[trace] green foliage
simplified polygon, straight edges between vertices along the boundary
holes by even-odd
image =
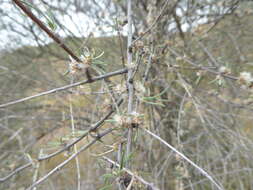
[[[39,14],[40,15],[47,20],[46,21],[46,22],[48,26],[49,26],[51,30],[55,31],[57,29],[57,25],[53,17],[53,14],[49,8],[48,7],[46,12],[47,13],[45,13],[38,8],[33,5],[30,3],[26,1],[22,0],[21,2],[22,2],[26,5],[30,7],[32,9],[38,12]]]
[[[105,186],[99,189],[100,190],[108,190],[112,189],[113,185],[111,184],[107,185],[105,185]]]
[[[112,181],[117,177],[112,173],[105,173],[107,174],[103,174],[102,177],[104,181],[104,185],[105,184],[100,190],[104,190],[111,189],[113,186]]]
[[[167,102],[168,100],[161,99],[160,97],[164,94],[166,93],[169,88],[167,88],[158,94],[154,96],[146,97],[141,97],[141,101],[147,104],[160,106],[165,107],[165,105],[161,103],[158,103],[161,102]],[[157,100],[158,102],[156,102]]]

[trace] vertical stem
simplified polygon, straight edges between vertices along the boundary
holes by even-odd
[[[35,169],[33,177],[33,183],[37,181],[39,173],[39,170],[40,162],[36,162],[35,165]],[[31,190],[37,190],[37,187],[35,187]],[[40,151],[41,153],[41,150]]]
[[[128,45],[127,52],[127,62],[128,66],[132,65],[132,46],[131,48],[132,42],[132,9],[131,0],[128,0],[127,2],[128,16],[127,14],[128,22],[128,42],[127,47]],[[133,110],[133,102],[134,92],[132,76],[133,74],[133,69],[132,67],[129,67],[128,72],[127,78],[128,96],[128,114],[131,114]],[[127,140],[126,157],[128,158],[131,152],[132,136],[133,130],[131,127],[128,129]],[[128,162],[127,165],[128,166],[129,166]]]
[[[70,114],[71,118],[71,123],[72,135],[75,135],[75,129],[74,118],[73,113],[72,98],[71,94],[70,93],[69,99],[70,103],[69,101]],[[75,158],[77,173],[77,190],[80,190],[81,188],[81,181],[80,166],[78,156]],[[76,143],[74,146],[74,153],[76,154],[78,152]],[[70,77],[72,77],[71,80],[71,84],[73,84],[73,76]]]
[[[118,146],[118,152],[117,157],[118,163],[122,164],[121,163],[122,157],[122,153],[123,143],[120,143]],[[119,190],[123,190],[124,188],[123,184],[122,183],[121,184],[119,180],[118,183],[118,188]]]

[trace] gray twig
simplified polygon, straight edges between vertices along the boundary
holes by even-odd
[[[94,139],[89,143],[80,148],[77,152],[73,154],[67,159],[61,163],[49,172],[34,183],[29,187],[28,186],[27,190],[31,190],[35,187],[40,184],[47,179],[56,172],[58,171],[71,161],[71,160],[75,158],[82,152],[86,150],[91,146],[94,144],[103,137],[108,134],[112,132],[114,130],[111,128],[106,130]]]
[[[159,141],[163,144],[167,146],[169,148],[174,152],[180,156],[180,157],[186,161],[195,168],[206,177],[220,190],[224,190],[224,188],[214,180],[212,176],[211,176],[202,168],[196,164],[187,157],[182,153],[175,148],[160,137],[148,130],[143,128],[139,128],[141,129]]]
[[[89,79],[78,82],[61,87],[57,88],[47,91],[31,96],[30,96],[13,101],[3,104],[0,105],[0,108],[4,108],[8,106],[23,102],[39,97],[50,94],[65,90],[71,88],[85,84],[89,83],[93,83],[93,82],[107,78],[118,75],[123,74],[127,72],[127,69],[124,68],[117,71],[112,72],[102,75]]]

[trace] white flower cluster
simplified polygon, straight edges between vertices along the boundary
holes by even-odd
[[[132,112],[131,114],[116,114],[113,118],[116,124],[120,126],[121,127],[125,128],[136,127],[142,123],[142,115],[136,112]]]
[[[69,69],[70,73],[74,74],[75,73],[78,71],[84,70],[85,69],[91,66],[92,62],[97,59],[103,56],[104,52],[101,52],[101,54],[95,57],[95,53],[96,54],[94,50],[91,52],[86,46],[83,51],[80,57],[80,59],[81,61],[79,62],[75,60],[71,57],[69,57],[70,59],[69,67],[70,67]]]
[[[127,63],[126,66],[128,69],[134,69],[136,66],[137,65],[133,62],[129,63]]]
[[[69,57],[70,60],[69,65],[69,70],[71,74],[75,74],[77,72],[89,67],[89,65],[90,64],[86,63],[85,58],[82,54],[80,58],[82,62],[78,62],[75,60],[70,56]]]
[[[253,81],[253,79],[251,73],[247,72],[241,72],[238,80],[240,84],[246,86],[246,87],[250,87],[252,85]]]
[[[144,96],[145,92],[146,94],[146,89],[144,85],[139,81],[136,81],[134,87],[135,85],[135,88],[138,94],[142,96]]]
[[[122,93],[126,91],[126,85],[125,85],[121,83],[117,84],[114,88],[114,90],[118,93]]]
[[[118,127],[129,127],[131,124],[131,118],[124,115],[122,115],[116,114],[113,118],[116,124],[120,126]]]

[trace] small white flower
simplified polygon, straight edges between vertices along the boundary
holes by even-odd
[[[252,78],[251,73],[247,72],[242,72],[241,74],[240,72],[240,77],[243,78],[247,81],[252,81]]]
[[[78,71],[82,70],[90,66],[84,63],[80,63],[75,60],[70,56],[69,57],[70,60],[69,65],[69,69],[70,73],[74,74],[75,73]]]
[[[118,125],[122,125],[123,124],[123,120],[124,120],[122,115],[116,114],[116,116],[115,114],[113,118],[114,120]]]
[[[115,91],[119,93],[121,93],[125,91],[126,90],[126,86],[122,84],[117,84],[114,88]]]
[[[224,73],[225,72],[227,68],[224,66],[223,66],[219,68],[219,72]]]
[[[86,47],[85,46],[82,52],[82,55],[80,56],[87,57],[91,56],[91,54],[90,50]]]
[[[131,114],[132,116],[139,117],[141,115],[137,112],[133,111]]]
[[[240,79],[238,79],[240,84],[249,86],[250,85],[253,83],[253,79],[251,73],[247,72],[241,72],[239,78]]]
[[[136,65],[134,62],[130,62],[132,63],[129,63],[125,66],[129,69],[134,69]]]
[[[137,41],[134,45],[135,48],[138,49],[143,49],[144,47],[144,43],[141,41]]]
[[[252,82],[253,81],[253,77],[252,79],[251,73],[247,72],[244,72],[240,73],[240,78],[248,82]]]
[[[79,63],[78,62],[77,67],[80,69],[84,69],[89,67],[87,64]]]
[[[223,66],[219,68],[219,72],[222,74],[230,74],[231,72],[232,71],[228,68],[224,66]]]
[[[119,126],[125,128],[133,127],[133,128],[137,127],[142,123],[143,119],[142,115],[136,112],[132,112],[131,114],[126,114],[120,115],[118,114],[114,115],[113,120],[114,118],[115,123]]]
[[[146,90],[146,89],[143,84],[139,81],[138,80],[135,84],[135,87],[138,92],[142,94],[145,94]]]

